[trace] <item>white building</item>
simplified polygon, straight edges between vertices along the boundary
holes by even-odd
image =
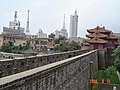
[[[24,28],[22,27],[20,27],[20,21],[17,21],[17,11],[15,11],[14,21],[10,21],[9,24],[9,28],[11,29],[20,30],[22,34],[23,32],[24,34]]]
[[[16,37],[22,37],[23,38],[25,36],[24,29],[23,27],[20,27],[20,21],[17,20],[17,11],[15,11],[14,20],[15,21],[10,21],[9,24],[9,28],[7,27],[3,27],[3,32],[1,33],[7,36]]]
[[[65,26],[65,16],[64,14],[64,19],[63,26],[61,30],[61,31],[56,30],[55,33],[55,38],[59,38],[59,36],[62,36],[68,38],[68,35],[67,30]]]
[[[42,29],[39,29],[39,31],[37,35],[39,36],[36,38],[47,38],[47,34],[43,33]]]
[[[70,39],[72,37],[76,37],[77,38],[78,25],[78,18],[77,11],[75,11],[75,15],[70,15]]]

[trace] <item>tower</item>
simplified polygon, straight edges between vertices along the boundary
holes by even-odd
[[[62,36],[66,37],[67,39],[68,37],[68,35],[67,30],[65,26],[65,13],[64,15],[63,26],[61,30]]]
[[[15,11],[14,20],[15,23],[17,20],[17,11]]]
[[[68,35],[67,30],[65,26],[65,15],[64,13],[63,25],[62,29],[61,30],[61,31],[56,30],[55,33],[55,38],[59,38],[59,36],[62,36],[68,38]]]
[[[64,27],[60,30],[66,30],[65,23],[65,13],[64,15],[63,26]]]
[[[29,24],[29,11],[28,9],[28,13],[27,22],[26,33],[28,35],[30,35]]]
[[[20,21],[17,21],[17,11],[15,11],[14,17],[14,21],[10,21],[9,24],[9,28],[19,30],[20,28]]]
[[[70,38],[74,38],[72,37],[77,38],[78,25],[78,17],[76,9],[74,15],[70,15]]]

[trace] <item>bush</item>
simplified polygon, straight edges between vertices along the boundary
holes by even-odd
[[[114,64],[117,70],[120,72],[120,46],[119,46],[114,50],[114,54],[113,54],[115,59]]]

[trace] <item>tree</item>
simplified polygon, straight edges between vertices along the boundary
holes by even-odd
[[[115,59],[114,64],[117,70],[120,72],[120,45],[114,50],[114,54],[113,54]]]
[[[55,34],[54,33],[50,33],[52,34],[48,35],[48,38],[53,39],[55,38]]]
[[[66,40],[65,42],[66,38],[60,35],[59,34],[59,38],[54,39],[54,43],[57,44],[61,44],[66,42]]]
[[[24,43],[23,47],[21,44],[18,46],[16,46],[12,43],[14,42],[9,41],[8,43],[4,43],[1,48],[2,53],[3,52],[14,53],[20,53],[20,51],[26,50],[30,48],[30,42],[28,41],[25,42],[27,43]]]
[[[62,43],[56,46],[55,49],[58,50],[62,51],[63,52],[68,51],[79,50],[81,48],[79,44],[76,42],[73,41],[69,43]]]
[[[2,53],[3,52],[6,52],[11,53],[12,52],[12,48],[10,44],[8,43],[6,44],[4,43],[1,48]]]

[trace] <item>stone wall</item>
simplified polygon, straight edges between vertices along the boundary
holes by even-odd
[[[98,65],[99,69],[105,69],[106,65],[105,62],[106,64],[106,59],[107,49],[101,49],[103,50],[98,50]]]
[[[40,56],[41,55],[37,56],[25,57],[24,58],[12,59],[0,60],[0,77],[2,77],[17,73],[31,69],[42,66],[48,64],[58,61],[66,59],[72,57],[88,52],[88,50],[78,50],[74,51],[65,52],[61,53],[51,54]]]
[[[109,66],[113,65],[114,63],[113,53],[113,49],[101,49],[103,50],[98,50],[98,62],[99,64],[98,65],[99,69],[104,69],[108,67]]]
[[[19,73],[4,77],[0,79],[0,90],[90,90],[89,87],[90,89],[89,79],[95,75],[95,70],[96,72],[98,68],[98,64],[97,62],[98,58],[97,55],[97,51],[95,50],[81,55],[80,55],[70,58],[60,61],[46,65],[36,68]],[[90,61],[92,61],[93,62],[91,66]]]

